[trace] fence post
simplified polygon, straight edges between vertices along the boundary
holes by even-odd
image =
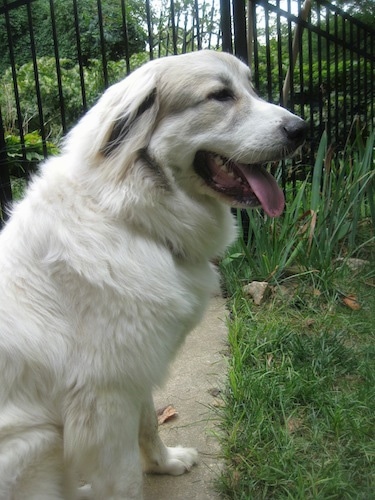
[[[282,92],[282,105],[287,107],[288,96],[290,92],[291,88],[291,79],[297,59],[300,47],[300,44],[302,39],[303,27],[301,24],[297,23],[295,29],[292,46],[292,58],[290,61],[289,67],[286,75]],[[298,16],[302,21],[306,21],[309,15],[311,8],[311,0],[306,0],[302,6]]]
[[[224,52],[234,53],[233,52],[231,24],[230,0],[220,0],[221,23],[222,39],[222,48]]]
[[[4,130],[2,116],[0,107],[0,204],[2,213],[0,217],[0,227],[2,226],[4,221],[8,218],[7,207],[12,199],[12,195],[10,179],[8,164],[8,159],[6,147]]]
[[[250,68],[252,68],[253,60],[254,37],[254,33],[253,24],[256,17],[255,11],[256,5],[253,0],[248,0],[247,3],[247,44],[248,64]]]
[[[234,32],[235,52],[236,56],[240,58],[243,62],[248,63],[247,37],[246,26],[246,6],[244,0],[233,0],[233,20]]]

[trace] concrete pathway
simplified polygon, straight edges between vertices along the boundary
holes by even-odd
[[[144,479],[144,500],[219,500],[220,496],[213,490],[213,483],[220,471],[222,464],[219,456],[220,448],[215,433],[219,432],[214,406],[221,403],[220,396],[214,397],[211,393],[213,389],[222,388],[226,378],[226,362],[223,354],[227,348],[227,335],[225,301],[217,297],[212,300],[203,322],[188,337],[184,346],[172,367],[167,385],[155,394],[155,407],[161,408],[171,404],[179,412],[177,417],[159,426],[159,431],[164,443],[170,446],[179,445],[197,448],[199,455],[199,464],[192,469],[190,473],[175,477],[171,476],[146,475]]]

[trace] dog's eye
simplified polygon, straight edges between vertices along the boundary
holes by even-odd
[[[235,97],[232,91],[226,88],[223,88],[208,95],[209,99],[212,99],[220,101],[226,101],[231,100]]]

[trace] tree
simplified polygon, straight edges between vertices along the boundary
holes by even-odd
[[[145,29],[145,12],[144,3],[133,0],[126,0],[126,20],[128,37],[128,48],[125,40],[121,5],[118,0],[107,0],[101,3],[102,8],[103,28],[105,55],[108,60],[116,61],[125,57],[127,47],[129,56],[133,54],[144,50],[147,37]],[[97,0],[78,0],[77,5],[81,48],[83,64],[87,65],[90,59],[100,59],[102,50],[99,23],[99,17]],[[69,59],[74,62],[78,61],[77,42],[73,1],[54,1],[54,6],[55,18],[59,52],[60,57]],[[50,0],[41,0],[31,3],[32,21],[36,47],[38,57],[54,56],[54,52],[50,4]],[[26,5],[9,11],[10,29],[17,64],[20,65],[31,61],[29,20]],[[4,15],[0,25],[0,70],[3,71],[10,63],[8,41]]]
[[[336,0],[334,3],[345,11],[352,16],[360,20],[375,30],[375,4],[374,0]]]

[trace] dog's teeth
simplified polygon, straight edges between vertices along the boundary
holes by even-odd
[[[220,158],[216,158],[215,161],[218,166],[222,166],[223,164],[223,160],[219,157]]]
[[[228,176],[234,178],[234,174],[233,171],[228,171]]]
[[[242,182],[242,178],[239,177],[235,180],[240,183]]]

